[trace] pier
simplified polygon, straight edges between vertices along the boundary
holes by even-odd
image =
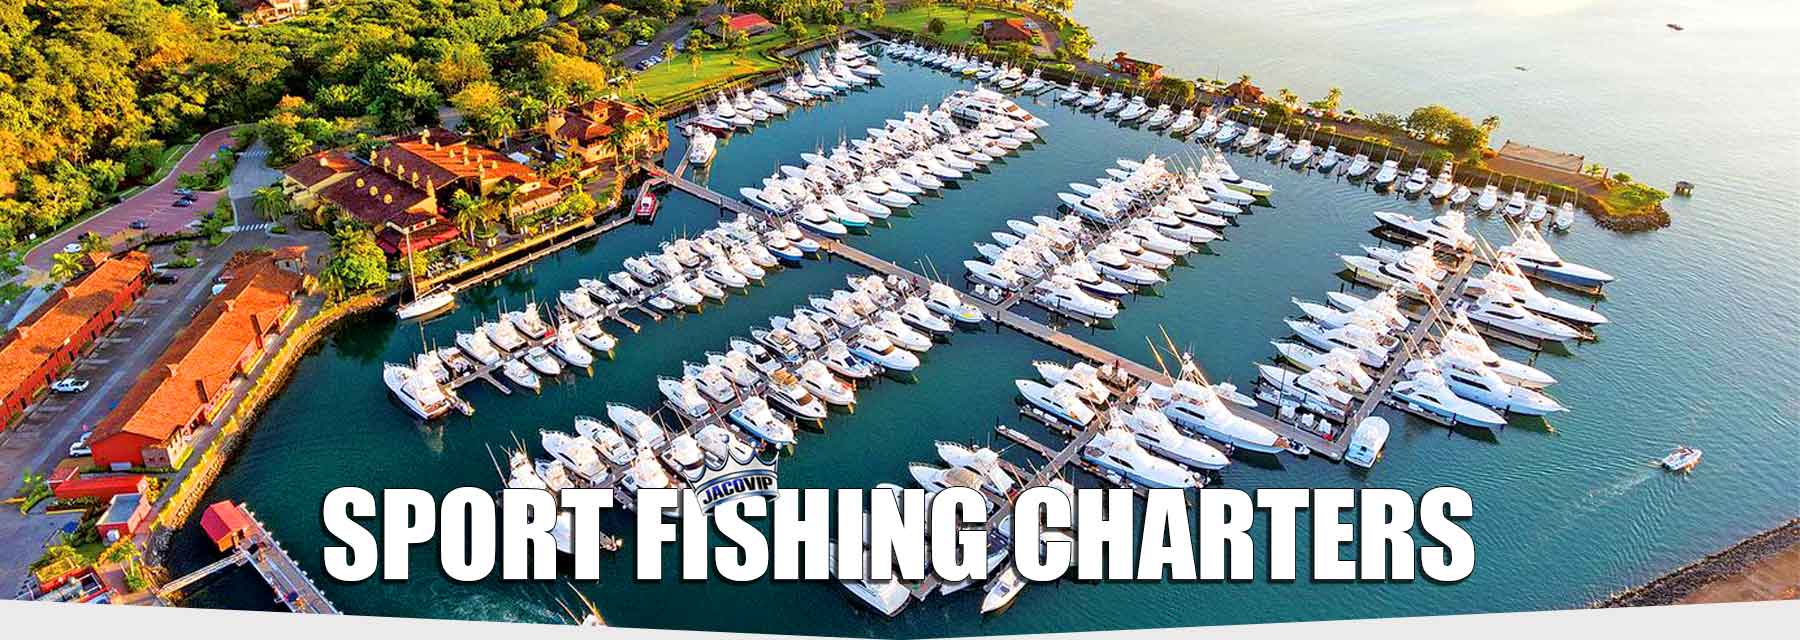
[[[1431,330],[1438,322],[1446,306],[1443,301],[1459,296],[1463,285],[1475,261],[1475,256],[1471,253],[1463,254],[1455,267],[1442,282],[1438,290],[1430,293],[1426,309],[1418,320],[1412,323],[1404,337],[1401,348],[1391,353],[1385,367],[1379,373],[1371,387],[1358,398],[1356,407],[1348,416],[1342,441],[1348,442],[1362,422],[1370,416],[1398,380],[1406,365],[1424,342],[1430,338]]]
[[[296,613],[339,614],[335,606],[254,514],[240,504],[226,501],[208,506],[200,523],[220,549],[229,551],[227,556],[193,572],[170,581],[157,589],[157,596],[167,598],[220,571],[245,564],[252,566],[289,610]]]
[[[1143,380],[1166,385],[1173,384],[1173,377],[1013,311],[1022,296],[1008,295],[997,303],[962,293],[963,299],[978,308],[999,326],[1006,327],[1099,365],[1114,365]],[[1227,402],[1226,406],[1235,414],[1332,460],[1340,460],[1348,447],[1348,436],[1331,439],[1299,425],[1288,423],[1247,407]],[[823,251],[881,275],[898,277],[916,283],[929,282],[927,277],[840,241],[805,233],[819,243]],[[769,215],[745,203],[647,164],[644,169],[669,181],[671,186],[719,206],[721,210],[739,213],[774,223]]]

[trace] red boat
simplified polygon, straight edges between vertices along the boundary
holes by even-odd
[[[646,181],[640,188],[633,211],[635,219],[641,222],[653,222],[659,206],[659,202],[652,190],[652,185]]]

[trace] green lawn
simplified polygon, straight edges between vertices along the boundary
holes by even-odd
[[[653,104],[660,104],[701,88],[721,84],[735,78],[751,75],[780,67],[781,63],[773,57],[772,51],[788,44],[788,37],[778,30],[751,39],[740,61],[734,51],[701,51],[701,62],[697,71],[692,65],[689,52],[678,52],[674,60],[666,61],[636,75],[634,91]]]
[[[930,5],[899,11],[891,11],[876,22],[877,26],[912,32],[923,38],[930,38],[949,45],[965,44],[976,37],[975,31],[985,19],[1024,17],[1020,14],[987,7],[977,7],[967,15],[961,7],[937,5]],[[930,34],[926,27],[933,18],[940,18],[946,23],[946,30],[941,34]]]

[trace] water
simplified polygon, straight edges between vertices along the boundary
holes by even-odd
[[[1674,175],[1699,181],[1699,198],[1672,203],[1673,229],[1625,237],[1584,224],[1555,242],[1567,256],[1622,275],[1600,308],[1614,319],[1597,341],[1536,362],[1563,382],[1551,392],[1574,410],[1546,425],[1522,420],[1494,438],[1399,421],[1380,465],[1368,473],[1313,458],[1261,469],[1240,462],[1222,475],[1230,487],[1465,487],[1476,498],[1476,516],[1465,523],[1479,551],[1476,573],[1462,584],[1180,584],[1074,583],[1032,586],[1002,617],[980,618],[977,590],[916,604],[892,622],[864,612],[831,583],[639,583],[629,578],[635,545],[604,562],[602,581],[581,586],[615,626],[864,636],[917,636],[1041,632],[1566,608],[1637,582],[1795,514],[1800,383],[1779,373],[1796,367],[1796,284],[1780,275],[1794,264],[1793,242],[1775,225],[1792,215],[1793,187],[1774,177],[1783,164],[1745,151],[1793,140],[1791,123],[1745,119],[1712,144],[1669,140],[1716,130],[1676,103],[1647,103],[1673,89],[1605,102],[1621,118],[1677,122],[1656,135],[1589,127],[1558,136],[1542,100],[1520,100],[1511,89],[1484,94],[1521,138],[1628,160],[1635,173],[1665,185]],[[535,446],[538,427],[567,429],[574,414],[599,414],[605,401],[655,404],[653,380],[829,287],[857,269],[842,263],[811,262],[719,307],[622,334],[618,358],[531,396],[467,389],[478,415],[421,428],[377,383],[380,361],[401,361],[420,347],[420,329],[376,315],[348,323],[301,365],[207,499],[241,499],[255,509],[343,609],[355,614],[555,622],[567,586],[493,581],[457,585],[437,573],[434,547],[417,551],[408,583],[339,584],[322,575],[319,503],[332,487],[498,487],[490,452],[521,438]],[[1429,208],[1239,157],[1240,173],[1275,185],[1274,207],[1260,208],[1210,254],[1176,270],[1162,297],[1131,301],[1113,329],[1086,337],[1125,355],[1148,358],[1143,338],[1164,326],[1216,377],[1247,383],[1294,311],[1289,296],[1317,297],[1340,286],[1336,255],[1370,242],[1368,212],[1380,207],[1424,215]],[[915,384],[885,382],[863,392],[855,415],[834,414],[826,434],[807,434],[780,470],[786,487],[863,487],[906,480],[906,462],[931,459],[933,439],[991,442],[996,419],[1044,435],[1014,413],[1011,378],[1031,376],[1030,360],[1063,356],[1015,333],[963,333],[928,354]],[[855,243],[901,264],[933,265],[955,279],[971,245],[1010,218],[1050,209],[1062,184],[1095,177],[1116,157],[1181,151],[1180,143],[1047,104],[1026,106],[1050,121],[1045,142]],[[831,143],[961,86],[950,77],[889,62],[885,84],[728,141],[708,180],[729,194],[816,145]],[[628,227],[462,296],[458,311],[425,327],[426,341],[439,345],[503,303],[512,308],[607,271],[673,233],[710,227],[717,212],[689,197],[673,195],[655,227]],[[269,609],[257,579],[238,572],[195,594],[191,605]],[[1703,446],[1708,460],[1692,477],[1665,475],[1649,462],[1678,442]],[[1238,34],[1247,59],[1297,35],[1307,16],[1287,12],[1279,33]],[[217,557],[193,525],[175,540],[175,570],[191,569]],[[1395,69],[1363,85],[1342,81],[1350,95],[1397,87],[1413,76]],[[1510,18],[1505,29],[1568,28],[1573,17]],[[1712,35],[1684,15],[1694,40],[1744,39]],[[1691,63],[1725,75],[1736,73],[1709,56]],[[1109,25],[1094,19],[1102,43],[1122,37]],[[1441,67],[1492,51],[1435,60]],[[627,518],[607,520],[611,531],[629,530]],[[1735,100],[1733,109],[1760,109],[1749,100]],[[1484,222],[1490,240],[1504,233]]]

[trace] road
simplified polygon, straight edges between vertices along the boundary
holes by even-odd
[[[25,258],[26,266],[38,270],[48,270],[53,263],[53,256],[86,233],[93,232],[109,238],[118,233],[172,233],[184,230],[199,212],[210,211],[225,194],[221,192],[196,192],[196,201],[189,207],[173,207],[178,197],[174,193],[180,175],[195,171],[216,152],[232,143],[234,127],[228,127],[205,134],[162,180],[102,212],[51,237],[30,251]],[[144,219],[150,227],[142,231],[129,229],[130,224],[137,219]]]
[[[635,72],[637,63],[652,55],[660,54],[665,44],[672,44],[687,34],[695,21],[694,16],[682,16],[660,31],[644,46],[629,46],[615,54],[615,58],[626,68]]]

